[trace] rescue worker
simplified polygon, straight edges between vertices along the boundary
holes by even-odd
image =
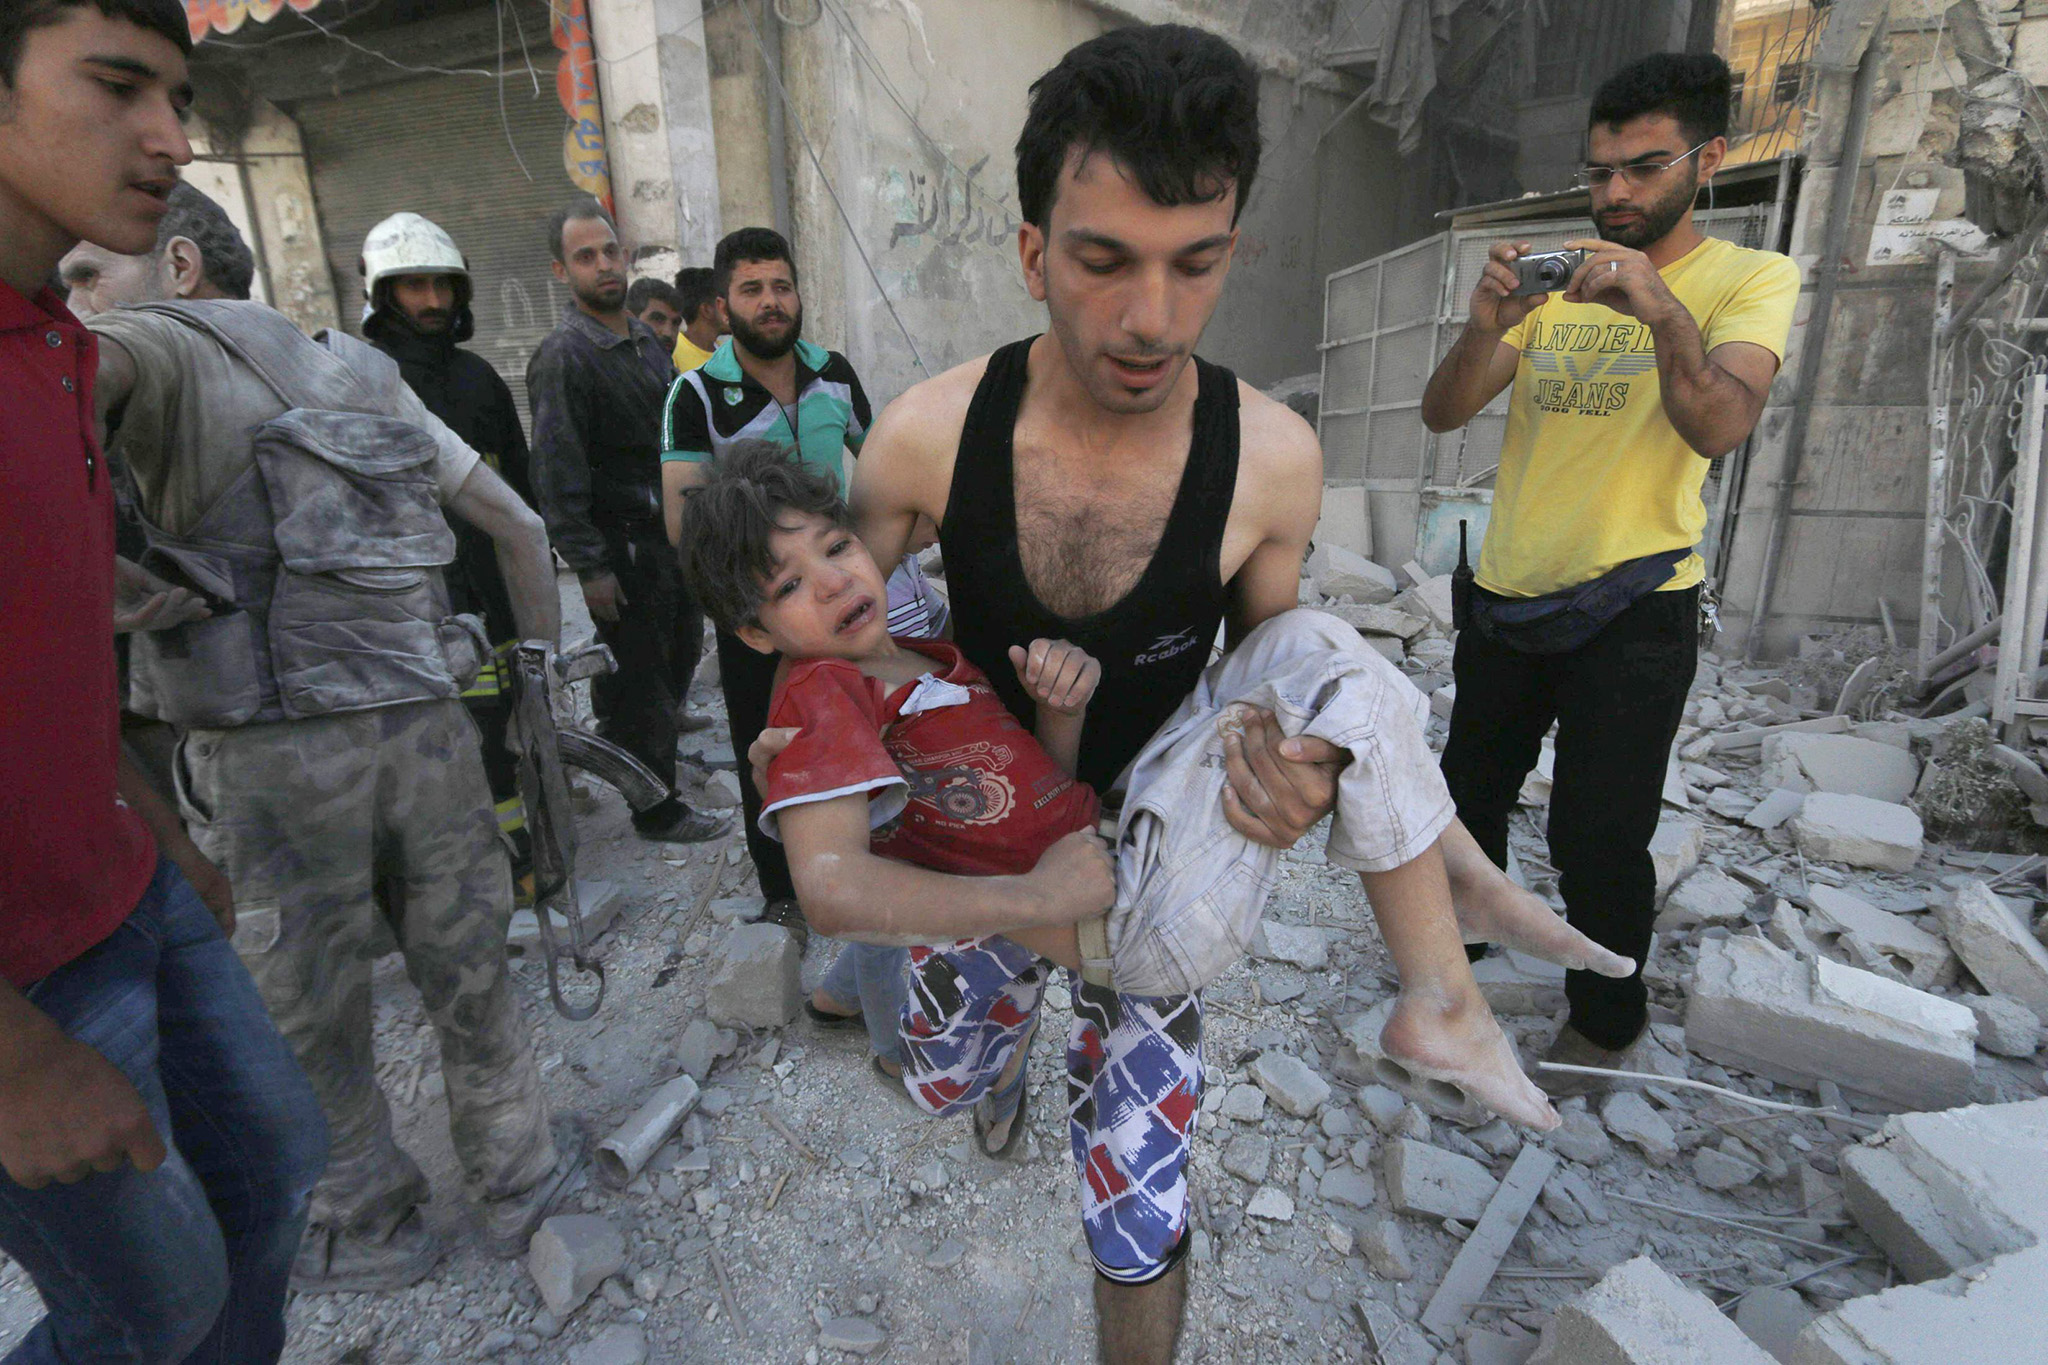
[[[175,760],[181,809],[195,844],[230,877],[239,907],[233,943],[316,1091],[331,1127],[332,1160],[316,1191],[290,1282],[300,1292],[391,1290],[423,1279],[444,1252],[417,1212],[430,1192],[424,1174],[395,1141],[372,1055],[370,964],[395,941],[438,1034],[455,1148],[493,1251],[523,1255],[559,1161],[533,1047],[505,962],[512,893],[473,725],[459,698],[490,650],[477,621],[451,612],[442,573],[456,549],[442,509],[492,537],[522,638],[559,641],[559,605],[544,527],[536,514],[406,386],[396,363],[370,346],[331,330],[310,341],[281,313],[249,300],[164,300],[139,271],[133,302],[91,319],[101,347],[95,406],[135,480],[151,570],[207,593],[211,616],[135,639],[131,706],[182,729]],[[218,233],[234,229],[208,200]]]
[[[366,297],[363,337],[398,363],[402,376],[424,405],[482,458],[523,500],[532,505],[527,440],[509,385],[488,362],[461,346],[475,334],[471,281],[465,256],[445,230],[421,215],[403,211],[380,222],[367,234],[359,263]],[[494,652],[463,697],[482,734],[482,757],[500,829],[511,844],[515,882],[524,882],[532,869],[515,755],[506,742],[512,711],[509,654],[519,635],[491,537],[455,518],[456,555],[445,574],[453,610],[481,617]]]

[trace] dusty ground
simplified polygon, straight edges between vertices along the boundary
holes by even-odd
[[[400,1116],[400,1137],[435,1182],[428,1218],[453,1249],[429,1280],[402,1294],[300,1297],[290,1305],[290,1363],[510,1360],[598,1365],[592,1340],[613,1324],[638,1323],[656,1363],[853,1360],[819,1344],[823,1319],[863,1316],[887,1338],[872,1358],[909,1362],[1081,1362],[1093,1359],[1089,1275],[1080,1249],[1074,1172],[1066,1151],[1060,1041],[1067,1014],[1059,988],[1033,1062],[1033,1127],[1022,1161],[998,1164],[970,1152],[966,1121],[928,1121],[864,1063],[865,1038],[797,1025],[748,1038],[710,1076],[699,1115],[623,1193],[577,1175],[557,1209],[602,1213],[626,1234],[628,1268],[563,1324],[544,1310],[522,1263],[490,1260],[476,1243],[450,1149],[436,1049],[416,996],[393,957],[376,973],[379,1072]],[[1330,966],[1309,974],[1277,962],[1241,962],[1208,994],[1208,1095],[1194,1145],[1199,1236],[1184,1361],[1270,1362],[1373,1359],[1358,1306],[1369,1299],[1413,1319],[1469,1228],[1392,1214],[1357,1082],[1364,1080],[1337,1027],[1390,992],[1392,977],[1355,878],[1326,865],[1316,837],[1290,858],[1269,916],[1331,930]],[[1739,1132],[1772,1167],[1762,1180],[1723,1194],[1701,1188],[1686,1161],[1658,1168],[1618,1141],[1607,1158],[1568,1162],[1598,1193],[1580,1200],[1547,1198],[1532,1215],[1469,1328],[1519,1338],[1611,1266],[1642,1251],[1717,1300],[1803,1275],[1807,1305],[1822,1307],[1886,1283],[1881,1258],[1828,1263],[1872,1248],[1839,1218],[1793,1231],[1824,1236],[1829,1251],[1785,1242],[1782,1221],[1746,1233],[1621,1202],[1636,1199],[1749,1218],[1825,1217],[1803,1207],[1800,1164],[1829,1175],[1842,1140],[1811,1118],[1770,1118],[1695,1093],[1651,1090],[1688,1150]],[[551,1012],[537,960],[516,966],[553,1105],[604,1134],[674,1072],[674,1043],[701,1012],[714,932],[700,905],[754,889],[737,840],[677,851],[635,839],[619,798],[605,790],[582,820],[582,876],[617,883],[625,913],[600,946],[611,975],[608,1002],[595,1020],[572,1024]],[[1215,1107],[1265,1048],[1301,1057],[1335,1087],[1316,1119],[1292,1119],[1270,1104],[1255,1122],[1233,1122]],[[1239,1134],[1271,1141],[1265,1184],[1294,1198],[1285,1222],[1245,1215],[1256,1186],[1222,1169],[1223,1148]],[[1389,1125],[1505,1169],[1520,1140],[1499,1124],[1466,1136],[1412,1111]],[[1416,1274],[1404,1284],[1375,1275],[1351,1238],[1391,1218],[1401,1226]],[[40,1312],[35,1293],[15,1268],[0,1262],[0,1351],[13,1343]],[[2044,1088],[2037,1065],[1981,1059],[1979,1098],[2030,1098]],[[1763,835],[1706,817],[1711,856],[1756,865],[1774,854]],[[1376,1194],[1370,1209],[1323,1200],[1321,1175],[1360,1162]],[[1686,952],[1682,934],[1653,974],[1663,1019],[1677,1022]],[[1385,1359],[1455,1365],[1474,1347],[1425,1344],[1413,1330]],[[1931,855],[1921,876],[1861,880],[1905,907],[1943,872]],[[1517,852],[1543,890],[1536,812],[1517,816]],[[1554,1025],[1544,1015],[1503,1019],[1539,1049]],[[1814,1096],[1736,1077],[1736,1088],[1806,1104]],[[828,965],[834,944],[813,940],[805,983]],[[1808,870],[1781,859],[1766,872],[1795,887]],[[719,758],[723,727],[682,746]],[[1672,1074],[1727,1075],[1671,1054]],[[718,694],[700,680],[696,702],[715,712]]]

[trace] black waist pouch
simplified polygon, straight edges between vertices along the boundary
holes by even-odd
[[[1693,553],[1689,546],[1627,561],[1592,581],[1533,598],[1509,598],[1475,587],[1470,604],[1471,627],[1503,646],[1528,654],[1556,654],[1574,651],[1592,640],[1608,623],[1636,601],[1669,582],[1679,564]]]

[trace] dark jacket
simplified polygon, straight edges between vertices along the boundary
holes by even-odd
[[[629,318],[629,335],[621,338],[571,304],[529,362],[526,380],[533,417],[533,479],[539,507],[553,544],[570,567],[585,579],[617,569],[628,542],[652,540],[666,546],[662,529],[660,456],[663,403],[676,373],[669,353],[647,325]]]
[[[364,322],[364,337],[397,362],[405,381],[425,406],[475,450],[530,505],[533,501],[528,447],[510,387],[487,361],[457,345],[473,335],[473,318],[467,306],[461,308],[451,335],[435,337],[421,335],[391,313],[380,309]],[[445,574],[454,610],[479,613],[494,643],[517,639],[517,628],[491,536],[457,518],[449,518],[457,539],[456,557]]]

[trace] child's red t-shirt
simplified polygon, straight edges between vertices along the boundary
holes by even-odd
[[[776,837],[775,814],[790,806],[864,791],[869,797],[873,852],[934,870],[957,875],[1010,875],[1028,872],[1047,848],[1066,834],[1093,827],[1099,814],[1096,794],[1063,771],[1009,712],[982,673],[947,642],[898,638],[898,645],[929,657],[935,666],[924,678],[891,690],[844,659],[815,659],[792,663],[775,690],[767,725],[802,728],[800,734],[770,765],[760,825]]]

